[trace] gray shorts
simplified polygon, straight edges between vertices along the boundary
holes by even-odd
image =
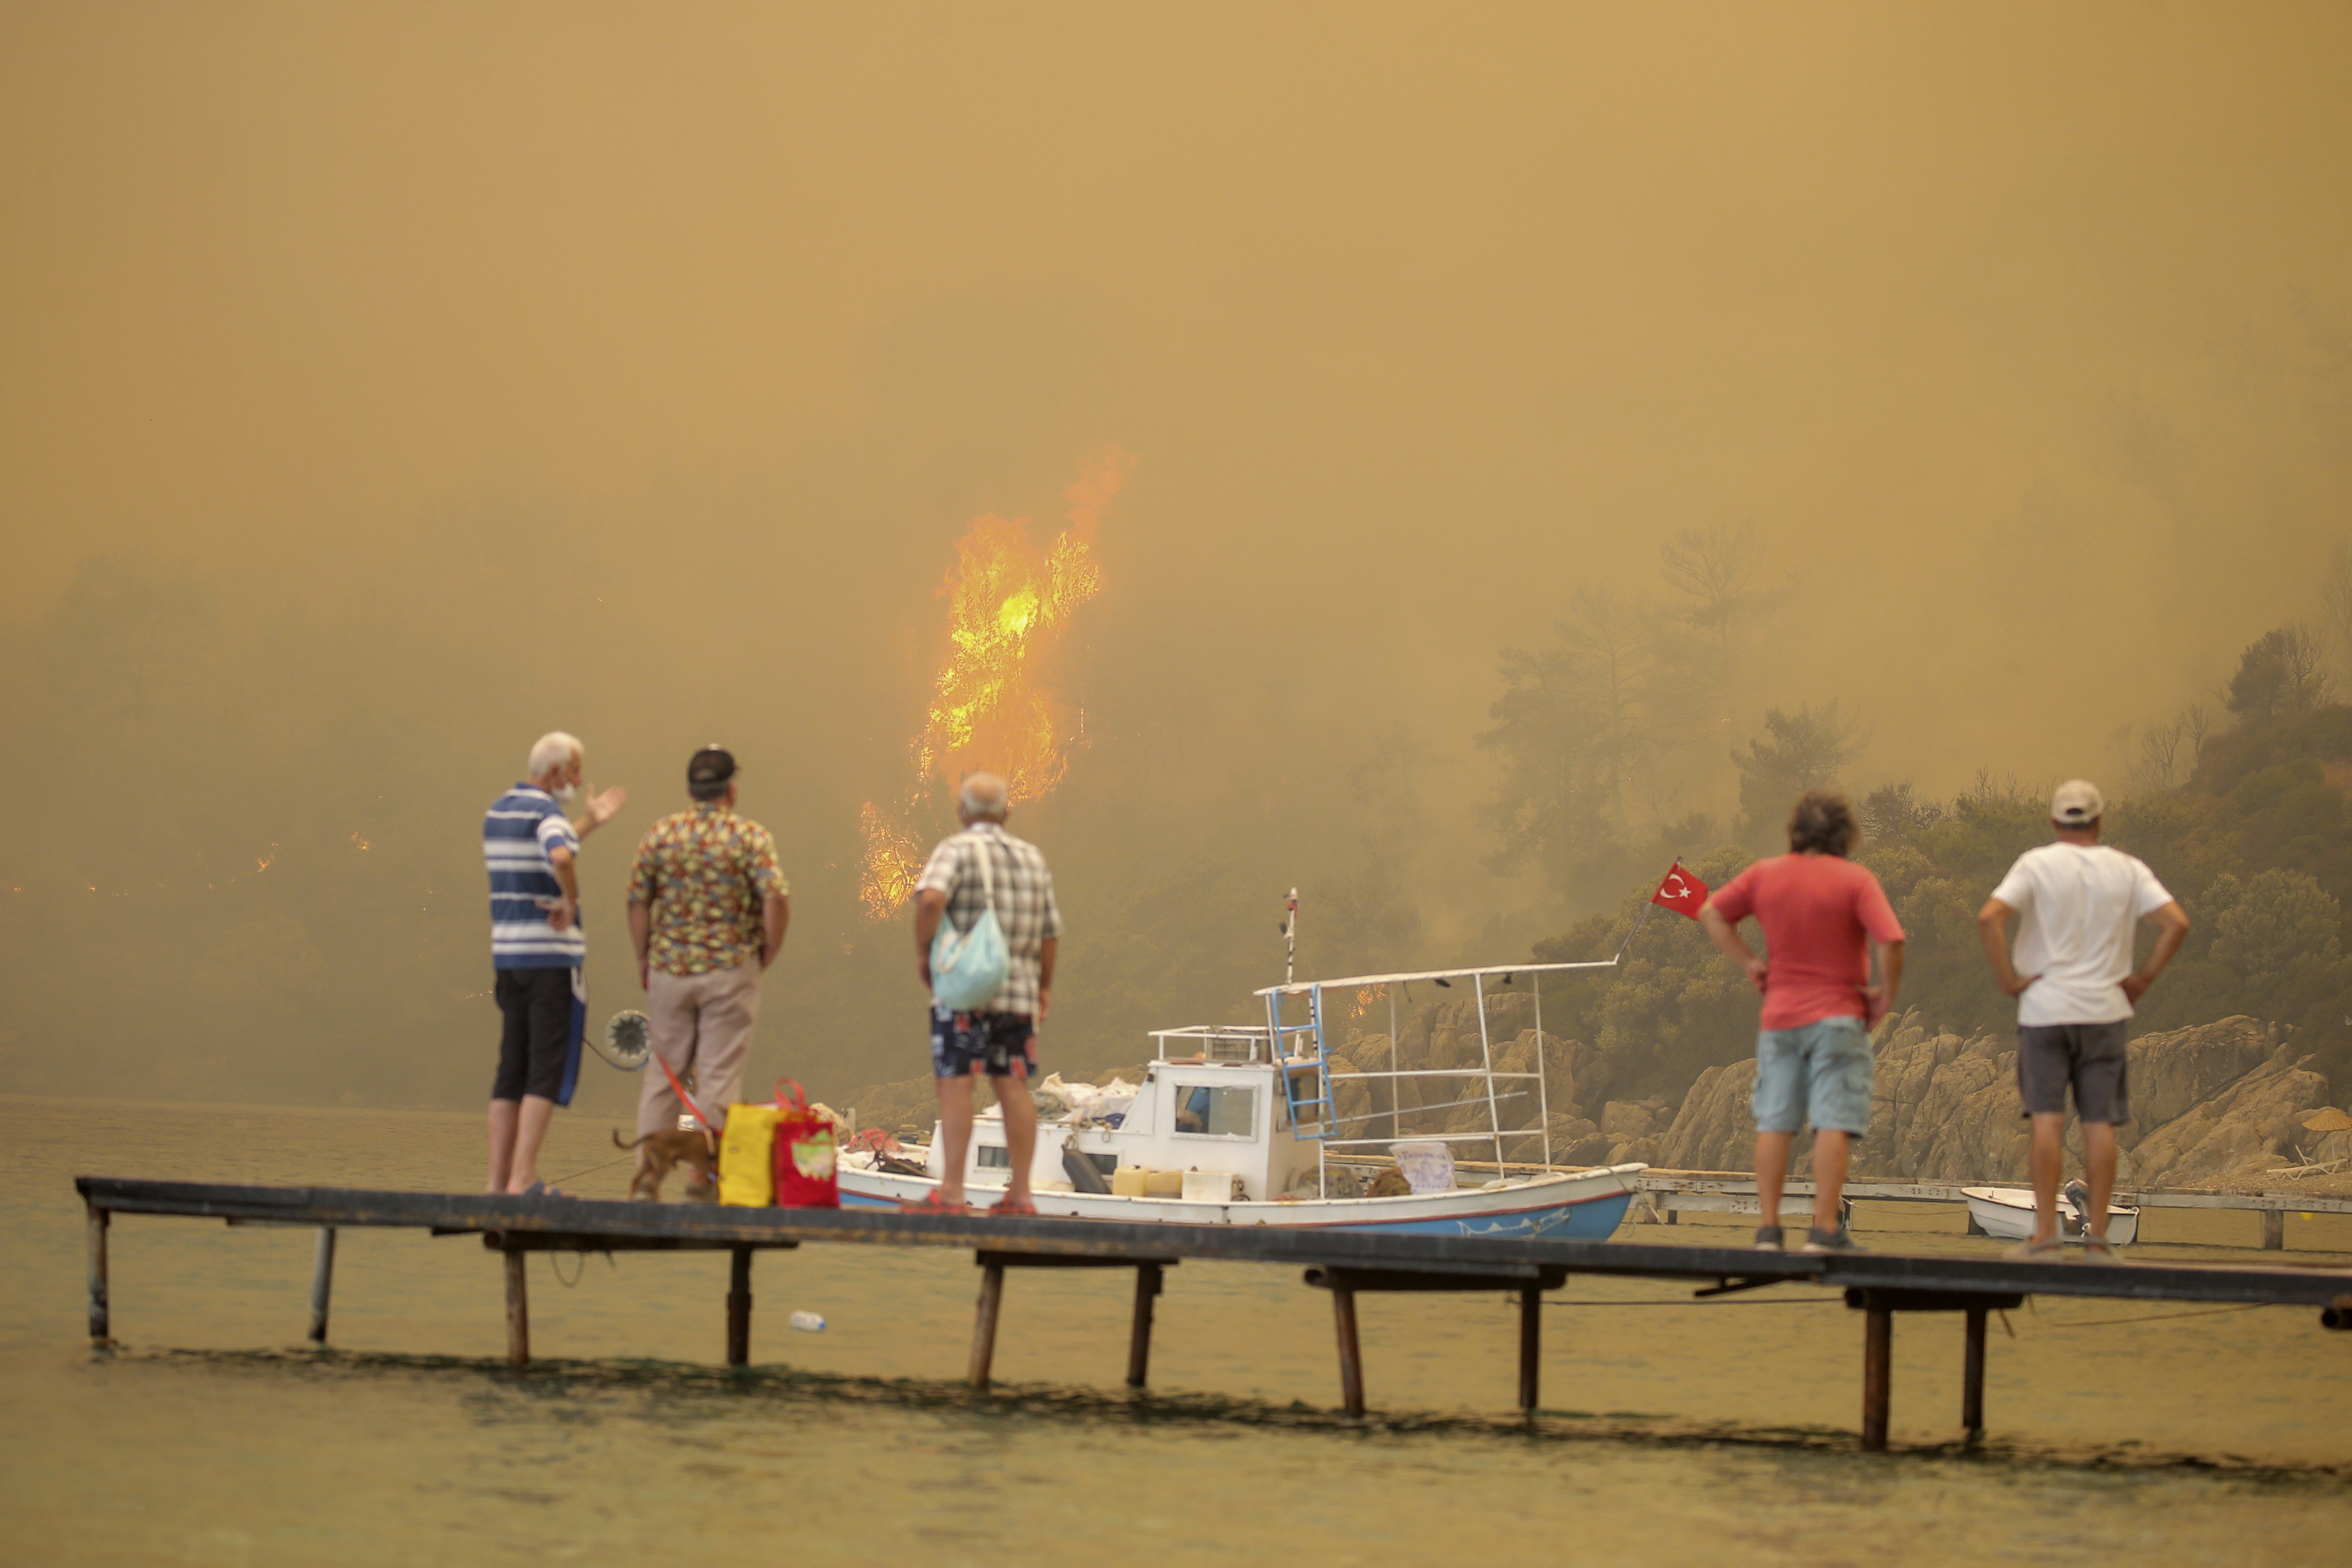
[[[2023,1115],[2065,1113],[2068,1084],[2073,1086],[2076,1116],[2084,1122],[2123,1123],[2129,1120],[2126,1073],[2126,1019],[2109,1023],[2020,1026],[2017,1070]]]
[[[1750,1102],[1759,1131],[1794,1134],[1808,1119],[1815,1130],[1838,1130],[1859,1137],[1867,1131],[1874,1062],[1870,1037],[1859,1017],[1832,1017],[1797,1028],[1759,1032],[1757,1079]]]

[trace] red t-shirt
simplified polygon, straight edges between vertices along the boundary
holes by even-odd
[[[1752,913],[1763,927],[1769,967],[1759,1026],[1763,1030],[1790,1029],[1838,1016],[1867,1017],[1861,989],[1868,984],[1869,942],[1899,942],[1905,935],[1876,879],[1869,870],[1838,856],[1792,853],[1756,862],[1711,896],[1710,905],[1734,925]]]

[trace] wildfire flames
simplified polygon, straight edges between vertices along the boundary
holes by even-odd
[[[935,787],[982,769],[1004,775],[1015,804],[1050,794],[1065,774],[1083,721],[1044,679],[1076,607],[1098,593],[1103,580],[1092,551],[1100,513],[1120,489],[1132,458],[1115,450],[1097,460],[1066,492],[1068,524],[1042,553],[1030,545],[1026,521],[987,514],[972,521],[957,547],[957,559],[940,592],[949,604],[948,658],[936,679],[924,729],[912,744],[915,781],[898,810],[866,802],[860,816],[865,847],[860,898],[872,918],[887,918],[905,901],[920,869],[922,847],[914,828]]]

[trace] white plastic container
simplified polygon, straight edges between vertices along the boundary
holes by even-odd
[[[795,1310],[790,1314],[788,1321],[793,1329],[808,1332],[823,1332],[827,1326],[825,1319],[820,1313],[805,1310]]]
[[[1189,1171],[1183,1173],[1181,1194],[1185,1202],[1225,1204],[1235,1201],[1239,1178],[1228,1173]]]

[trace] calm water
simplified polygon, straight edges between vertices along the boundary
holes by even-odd
[[[724,1258],[646,1255],[531,1265],[534,1370],[505,1371],[499,1261],[467,1239],[344,1232],[328,1356],[300,1352],[313,1234],[127,1217],[114,1226],[115,1331],[128,1350],[93,1356],[82,1340],[82,1221],[74,1173],[472,1191],[480,1182],[478,1120],[423,1113],[122,1106],[0,1100],[0,1169],[13,1252],[0,1303],[0,1554],[22,1563],[436,1563],[592,1560],[718,1547],[733,1559],[912,1553],[927,1563],[1233,1562],[1237,1552],[1303,1563],[2279,1563],[2352,1562],[2352,1335],[2323,1334],[2312,1311],[2267,1309],[2109,1323],[2195,1309],[2055,1301],[2016,1313],[1992,1341],[1986,1451],[1958,1450],[1958,1321],[1897,1320],[1894,1455],[1855,1452],[1861,1323],[1833,1301],[1679,1307],[1663,1283],[1570,1281],[1547,1320],[1545,1414],[1531,1434],[1514,1421],[1515,1313],[1488,1298],[1367,1298],[1363,1309],[1372,1425],[1339,1420],[1328,1300],[1285,1269],[1183,1264],[1161,1300],[1150,1399],[1122,1392],[1128,1276],[1013,1275],[992,1397],[961,1390],[976,1273],[968,1256],[823,1247],[759,1260],[752,1372],[722,1372]],[[2257,1258],[2253,1217],[2155,1215],[2140,1255]],[[1968,1250],[1956,1210],[1893,1207],[1862,1215],[1876,1245]],[[605,1120],[561,1120],[544,1169],[559,1176],[609,1158]],[[2352,1261],[2352,1223],[2290,1220],[2290,1257]],[[566,1183],[587,1196],[622,1196],[625,1164]],[[791,1332],[784,1315],[805,1307],[830,1321],[823,1335]],[[1724,1233],[1684,1225],[1642,1237],[1694,1240]]]

